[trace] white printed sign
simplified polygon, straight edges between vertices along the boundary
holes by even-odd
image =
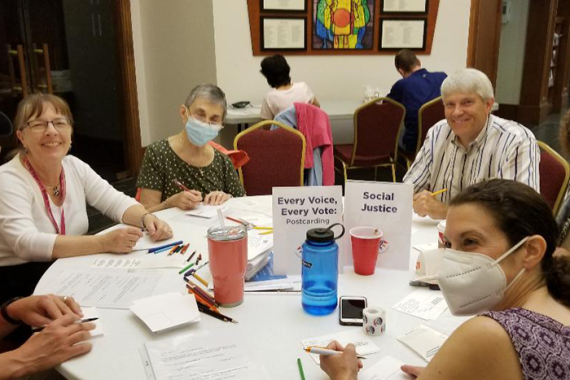
[[[345,265],[352,265],[352,246],[349,230],[354,227],[367,226],[378,228],[383,234],[383,240],[376,266],[389,269],[408,270],[411,238],[413,188],[411,184],[362,181],[346,181],[344,224],[346,232],[343,243],[346,256]]]
[[[279,187],[273,188],[273,193],[274,261],[274,273],[284,275],[301,275],[301,259],[297,256],[299,247],[304,243],[307,231],[311,229],[325,227],[335,223],[342,223],[342,188],[338,186],[316,186],[312,187]],[[342,255],[339,251],[339,271],[342,271]],[[335,235],[339,233],[340,227],[334,227]]]

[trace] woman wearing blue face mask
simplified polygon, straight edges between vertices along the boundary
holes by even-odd
[[[173,207],[177,207],[185,210],[195,207],[197,203],[216,205],[222,204],[231,197],[240,197],[246,195],[233,165],[229,158],[212,147],[207,143],[215,138],[223,127],[222,124],[226,114],[227,104],[224,93],[216,85],[204,84],[194,88],[180,109],[180,114],[184,128],[181,132],[166,139],[154,143],[147,148],[136,187],[142,188],[140,202],[152,212]]]
[[[514,181],[495,179],[471,186],[452,200],[447,216],[445,236],[447,248],[437,278],[450,310],[457,315],[478,315],[460,326],[448,339],[426,368],[403,366],[405,373],[424,379],[570,379],[570,258],[566,256],[553,256],[558,237],[558,229],[550,209],[539,194],[529,187]],[[358,361],[351,347],[341,355],[321,357],[321,367],[334,379],[357,379]]]

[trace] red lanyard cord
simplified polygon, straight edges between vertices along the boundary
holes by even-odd
[[[61,209],[61,219],[60,223],[61,227],[61,231],[55,220],[49,201],[49,197],[47,193],[46,188],[40,179],[37,173],[32,166],[29,161],[27,157],[24,157],[24,164],[26,168],[30,173],[40,188],[47,212],[50,219],[55,229],[57,234],[65,235],[65,221],[63,203]],[[60,176],[60,188],[62,199],[64,202],[66,193],[65,178],[64,170],[62,166],[62,170]]]

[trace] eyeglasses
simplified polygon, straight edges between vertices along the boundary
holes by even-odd
[[[56,130],[60,131],[64,131],[68,130],[71,126],[70,121],[66,118],[59,118],[51,121],[37,120],[32,121],[27,123],[27,127],[34,133],[44,133],[47,129],[50,122]]]

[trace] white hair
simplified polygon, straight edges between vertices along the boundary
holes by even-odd
[[[466,68],[455,72],[446,78],[443,82],[441,88],[441,92],[443,99],[457,93],[475,93],[481,97],[484,102],[494,98],[493,88],[490,80],[484,73],[476,69],[470,68]]]

